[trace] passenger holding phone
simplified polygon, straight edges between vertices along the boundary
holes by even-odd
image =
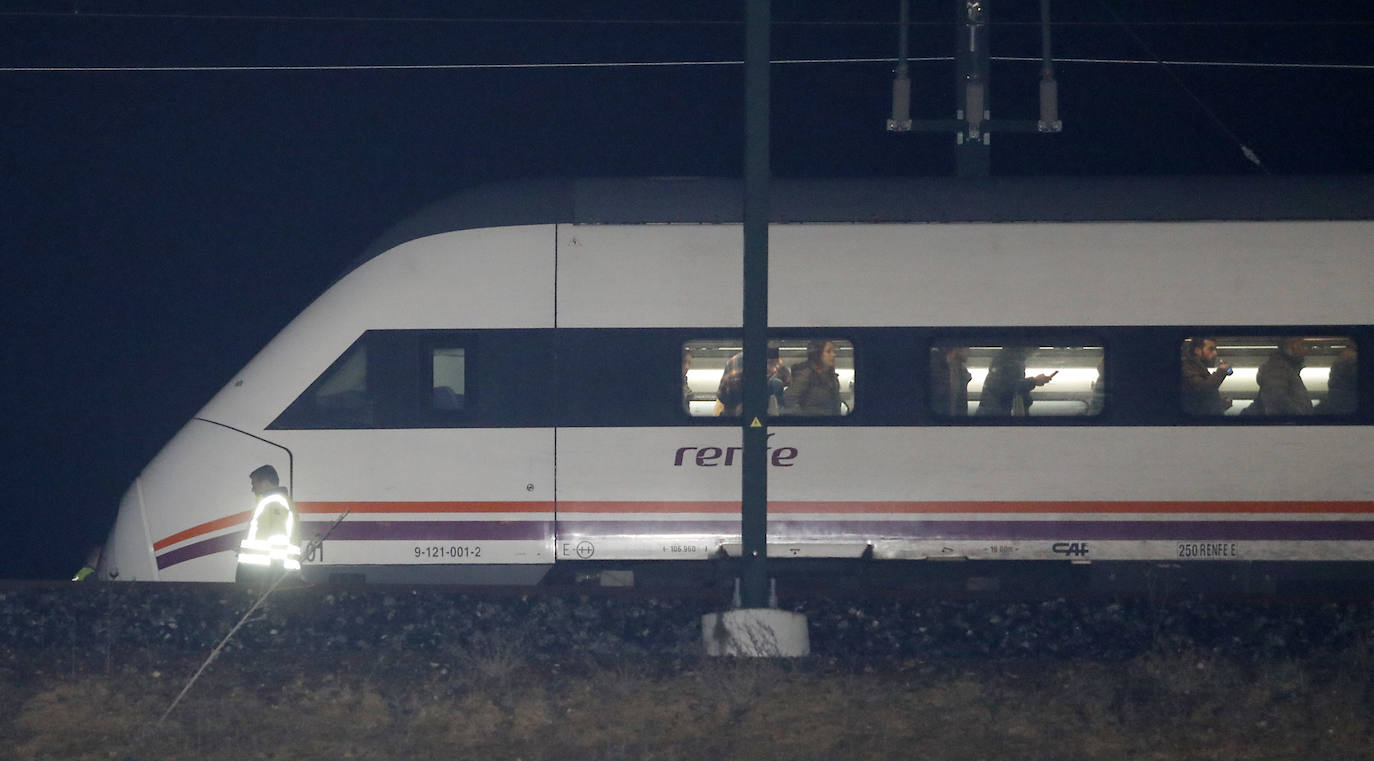
[[[1033,377],[1026,377],[1026,361],[1031,352],[1030,347],[1018,346],[1008,346],[1000,351],[992,360],[983,384],[980,401],[975,414],[982,416],[1022,416],[1028,414],[1028,410],[1033,401],[1031,391],[1050,382],[1058,371],[1047,374],[1039,374]]]

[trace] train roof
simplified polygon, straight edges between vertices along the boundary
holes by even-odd
[[[1342,176],[1009,177],[957,178],[773,179],[770,190],[770,220],[775,223],[960,223],[1240,220],[1374,220],[1374,176]],[[742,220],[743,182],[737,179],[669,177],[657,178],[548,179],[499,182],[470,189],[430,205],[391,228],[374,242],[350,270],[402,243],[435,234],[467,229],[553,223],[593,224],[738,223]]]

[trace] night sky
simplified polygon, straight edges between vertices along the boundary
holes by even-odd
[[[340,66],[740,60],[743,56],[743,1],[305,2],[10,0],[0,5],[0,253],[3,257],[5,462],[0,578],[64,578],[78,569],[88,547],[105,539],[123,491],[171,435],[386,228],[425,204],[485,181],[551,176],[741,175],[743,161],[743,74],[741,66],[270,71],[35,71],[37,67]],[[1154,65],[1060,62],[1062,135],[993,135],[993,173],[1001,175],[1258,174],[1236,143],[1249,145],[1273,174],[1374,173],[1374,10],[1357,3],[1208,0],[1055,0],[1055,57],[1354,64],[1365,69],[1174,67],[1174,75]],[[940,176],[953,173],[952,136],[888,134],[892,63],[779,64],[773,67],[773,170],[779,177]],[[897,0],[774,1],[773,59],[895,58]],[[1031,0],[987,0],[993,55],[1039,57],[1039,28]],[[1037,63],[994,62],[990,87],[993,118],[1036,118]],[[952,0],[912,0],[911,56],[950,56],[954,43]],[[946,118],[954,114],[952,62],[913,63],[913,117]],[[1113,10],[1154,53],[1114,21]]]

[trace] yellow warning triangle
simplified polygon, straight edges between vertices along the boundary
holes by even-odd
[[[751,428],[758,428],[762,427],[761,423],[758,417],[756,416],[750,425]]]

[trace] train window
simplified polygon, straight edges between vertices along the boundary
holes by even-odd
[[[1255,416],[1295,415],[1348,415],[1357,412],[1358,384],[1357,342],[1346,336],[1251,335],[1202,335],[1186,338],[1180,346],[1180,404],[1187,414],[1202,416],[1236,415]]]
[[[937,416],[949,418],[973,415],[998,417],[1083,416],[1099,414],[1103,408],[1106,390],[1103,375],[1104,350],[1101,345],[1047,345],[1041,342],[990,342],[973,345],[969,342],[941,341],[931,345],[927,389],[928,408]]]
[[[367,374],[367,344],[359,342],[325,375],[311,393],[316,407],[327,414],[331,412],[342,413],[349,417],[356,415],[365,416],[370,412],[372,401],[368,393]]]
[[[431,409],[442,412],[463,410],[466,406],[466,350],[462,347],[447,346],[431,348]]]
[[[771,339],[768,343],[768,414],[786,416],[844,416],[853,411],[855,378],[853,343],[838,338],[816,337]],[[697,417],[740,415],[741,410],[743,357],[741,342],[738,338],[690,340],[682,346],[682,401],[686,412]]]
[[[364,334],[347,350],[318,378],[275,420],[270,424],[268,428],[356,428],[369,427],[374,423],[375,403],[369,380],[369,362],[368,335]]]

